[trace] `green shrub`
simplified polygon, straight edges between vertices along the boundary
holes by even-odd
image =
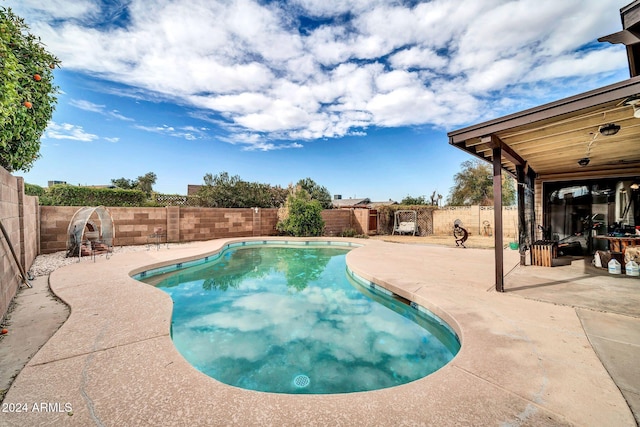
[[[343,230],[339,235],[339,237],[354,237],[358,234],[356,230],[352,228],[350,228]]]
[[[344,230],[337,236],[341,237],[358,238],[369,238],[369,236],[365,234],[359,234],[356,229],[352,228],[349,228]]]
[[[321,213],[323,209],[321,203],[316,200],[311,200],[309,194],[300,187],[291,190],[286,200],[284,208],[285,212],[282,219],[278,223],[276,227],[280,232],[297,237],[321,236],[323,235],[325,223],[322,219]]]
[[[100,188],[80,187],[68,185],[56,185],[48,189],[45,200],[40,201],[42,205],[68,206],[98,206],[100,205],[113,207],[120,206],[132,207],[133,206],[143,206],[147,199],[145,193],[139,190],[128,190],[104,188]]]
[[[24,185],[24,189],[25,195],[32,196],[36,196],[41,197],[45,196],[46,190],[46,189],[40,186],[32,184],[26,183]]]

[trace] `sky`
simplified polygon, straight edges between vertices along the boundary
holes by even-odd
[[[225,172],[249,181],[285,186],[308,176],[332,194],[381,201],[440,194],[448,196],[461,163],[472,158],[448,143],[447,132],[627,79],[629,75],[624,46],[597,42],[597,38],[622,30],[619,10],[631,0],[395,0],[294,0],[285,2],[265,0],[0,0],[0,5],[12,8],[62,63],[54,73],[60,91],[54,114],[41,140],[41,156],[28,172],[16,171],[28,183],[46,186],[51,179],[79,185],[104,185],[119,177],[134,179],[151,171],[157,175],[156,192],[186,195],[188,184],[202,184],[204,175]]]

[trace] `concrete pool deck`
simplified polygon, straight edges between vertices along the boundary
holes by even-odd
[[[637,424],[621,392],[595,352],[575,307],[524,298],[517,291],[500,294],[493,291],[493,251],[389,243],[371,240],[350,240],[365,245],[348,253],[347,262],[354,272],[426,307],[447,320],[461,336],[462,349],[452,362],[428,377],[398,387],[370,392],[338,395],[288,395],[253,392],[224,385],[198,372],[181,357],[170,340],[171,300],[164,292],[130,278],[129,273],[178,259],[196,258],[215,251],[233,239],[223,239],[181,247],[115,255],[60,268],[50,275],[50,285],[55,294],[71,306],[71,316],[19,374],[5,397],[3,405],[27,405],[27,412],[0,412],[0,425],[301,425],[600,425],[633,426]],[[616,323],[594,323],[599,337],[620,340]],[[517,265],[518,252],[505,250],[506,265]],[[587,312],[588,322],[595,322],[595,311]],[[624,320],[639,320],[627,315]]]

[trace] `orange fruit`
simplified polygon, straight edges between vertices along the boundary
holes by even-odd
[[[26,101],[22,104],[28,109],[32,108],[32,103],[28,101]]]
[[[8,330],[6,329],[2,329],[1,332],[1,334],[7,334],[8,332]]]
[[[39,74],[35,74],[33,77],[35,81],[39,81],[41,80],[41,76]]]

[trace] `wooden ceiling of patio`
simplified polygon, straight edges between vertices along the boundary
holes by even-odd
[[[519,157],[542,178],[565,177],[591,177],[640,173],[640,119],[634,117],[633,107],[624,103],[627,98],[640,94],[640,76],[622,82],[572,97],[449,133],[449,142],[469,153],[492,162],[492,147],[498,140],[503,147],[501,162],[503,168],[514,175],[516,171],[514,157]],[[621,127],[616,135],[604,136],[599,131],[600,127],[613,122]],[[587,166],[579,166],[578,160],[588,156],[591,160]]]

